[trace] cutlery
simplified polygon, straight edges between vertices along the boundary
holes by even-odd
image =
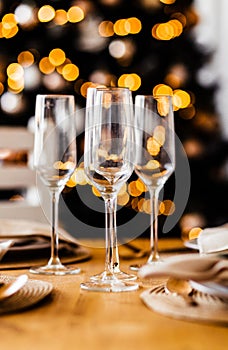
[[[162,276],[173,277],[181,279],[200,281],[204,281],[212,279],[219,275],[221,275],[223,279],[228,279],[228,260],[224,259],[220,259],[216,256],[212,257],[204,257],[197,255],[193,254],[189,254],[184,256],[183,255],[167,258],[166,261],[158,265],[154,266],[147,264],[142,267],[138,273],[139,277],[144,278],[149,278],[157,276]]]
[[[24,286],[28,279],[28,277],[26,274],[22,274],[24,275],[21,275],[11,282],[7,283],[4,283],[4,282],[0,284],[0,301],[10,296],[11,296],[17,292]]]
[[[182,297],[189,306],[197,306],[198,304],[192,297],[192,293],[193,289],[189,282],[186,280],[174,278],[170,277],[166,283],[165,287],[165,291],[167,294],[171,294],[176,296],[178,295]]]

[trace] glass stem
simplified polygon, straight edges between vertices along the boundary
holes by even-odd
[[[55,188],[51,188],[50,191],[51,195],[52,207],[51,218],[52,222],[51,227],[51,257],[48,263],[50,265],[57,265],[55,266],[61,265],[61,263],[58,255],[59,247],[58,228],[58,208],[59,204],[60,190]]]
[[[160,187],[153,187],[149,189],[150,195],[151,210],[150,223],[150,228],[151,230],[150,235],[150,239],[151,251],[147,263],[157,262],[161,259],[160,258],[158,250],[158,198],[160,190]]]
[[[116,194],[112,195],[104,196],[105,206],[105,223],[106,227],[105,234],[106,254],[105,267],[106,275],[112,275],[120,271],[119,268],[119,263],[118,244],[117,240],[116,219],[116,213],[117,199]]]

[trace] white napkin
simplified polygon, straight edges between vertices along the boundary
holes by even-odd
[[[37,222],[33,221],[22,220],[4,219],[0,219],[0,239],[4,240],[8,239],[23,238],[29,237],[28,238],[32,235],[42,235],[48,237],[50,237],[50,225]],[[67,232],[63,229],[59,227],[59,238],[65,240],[65,241],[70,243],[79,244],[79,242]]]
[[[198,237],[197,241],[198,241],[199,252],[204,254],[209,253],[213,253],[226,250],[228,249],[228,224],[225,224],[225,225],[217,227],[209,228],[202,230]]]

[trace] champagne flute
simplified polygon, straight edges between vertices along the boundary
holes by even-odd
[[[156,264],[162,261],[159,255],[158,248],[158,198],[161,190],[168,179],[175,169],[175,150],[174,125],[172,101],[172,97],[167,95],[159,95],[155,97],[148,95],[137,95],[135,99],[136,136],[136,153],[135,172],[148,188],[150,194],[151,214],[151,231],[150,238],[151,250],[146,264]],[[131,265],[129,269],[136,271],[139,269],[139,265]]]
[[[116,226],[116,216],[117,194],[123,184],[131,175],[133,171],[134,152],[133,139],[134,131],[132,123],[133,117],[133,105],[131,92],[126,88],[92,88],[88,89],[86,109],[85,139],[84,160],[84,166],[85,172],[90,181],[100,192],[105,203],[105,246],[106,250],[105,267],[103,272],[94,276],[91,276],[89,281],[81,284],[81,288],[87,290],[111,292],[119,292],[137,290],[138,284],[131,281],[137,279],[136,275],[128,274],[120,270]]]
[[[31,267],[30,273],[40,274],[55,275],[76,274],[80,272],[80,269],[76,267],[65,266],[61,263],[58,252],[59,243],[58,234],[58,206],[60,194],[67,182],[73,173],[76,166],[76,135],[74,114],[75,110],[74,95],[37,95],[35,109],[35,132],[34,155],[34,166],[43,183],[48,188],[51,199],[52,206],[51,213],[51,256],[46,266]]]

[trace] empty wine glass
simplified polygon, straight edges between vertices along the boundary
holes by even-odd
[[[133,171],[134,151],[133,137],[134,129],[132,124],[133,116],[133,106],[131,92],[125,88],[112,88],[96,89],[88,89],[86,111],[85,139],[84,160],[84,166],[85,172],[92,184],[99,190],[105,203],[105,246],[106,250],[105,271],[95,276],[91,276],[89,281],[81,284],[82,289],[97,291],[114,292],[132,291],[138,289],[138,284],[131,281],[136,279],[137,276],[120,271],[116,227],[116,216],[117,194],[123,184],[129,178]]]
[[[161,262],[158,250],[158,198],[160,192],[167,180],[173,172],[175,167],[175,146],[172,96],[160,95],[155,97],[148,95],[137,95],[135,99],[136,136],[136,151],[135,172],[148,188],[150,194],[151,214],[151,251],[146,264],[155,264]],[[131,265],[129,269],[137,271],[139,269],[139,265]]]
[[[51,197],[52,208],[51,213],[51,256],[46,266],[31,267],[30,272],[38,274],[58,275],[73,274],[79,273],[80,269],[76,267],[64,266],[59,259],[58,250],[59,243],[58,234],[58,210],[59,196],[65,185],[73,173],[76,166],[76,149],[75,112],[75,104],[73,95],[37,95],[35,109],[35,132],[34,155],[34,166],[43,183],[47,186]]]

